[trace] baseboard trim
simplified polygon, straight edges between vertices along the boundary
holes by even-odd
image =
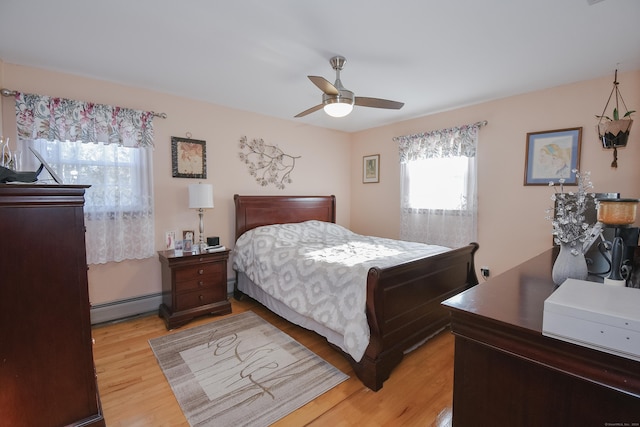
[[[91,323],[93,325],[101,323],[110,322],[150,313],[154,312],[158,312],[159,307],[162,302],[162,293],[155,293],[132,298],[105,303],[92,306],[90,311]],[[227,292],[231,295],[233,291],[234,284],[234,280],[227,280]]]

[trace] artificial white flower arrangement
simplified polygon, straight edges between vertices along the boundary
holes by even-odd
[[[548,214],[547,219],[552,222],[554,241],[557,245],[568,244],[571,248],[571,253],[575,255],[582,254],[590,245],[595,231],[594,224],[589,224],[586,220],[585,213],[589,199],[595,202],[595,193],[588,193],[589,189],[593,188],[593,184],[590,180],[590,172],[581,173],[575,169],[571,171],[576,174],[578,185],[577,192],[564,192],[564,179],[559,180],[560,191],[555,187],[553,182],[549,182],[549,186],[554,187],[554,192],[550,198],[554,203],[554,207],[546,209]]]

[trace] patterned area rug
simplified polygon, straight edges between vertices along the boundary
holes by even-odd
[[[297,409],[345,380],[349,377],[251,311],[247,311],[221,320],[150,340],[151,347],[187,419],[191,426],[267,426]]]

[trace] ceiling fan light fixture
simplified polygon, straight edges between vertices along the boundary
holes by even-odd
[[[323,108],[326,114],[330,116],[338,118],[346,116],[351,113],[353,109],[353,105],[351,103],[347,103],[342,101],[338,101],[333,103],[325,104]]]
[[[336,117],[337,118],[347,116],[353,110],[354,100],[355,98],[354,93],[340,87],[338,95],[323,94],[323,108],[326,114],[332,117]],[[341,87],[339,80],[336,83]]]
[[[344,57],[336,56],[330,59],[332,67],[336,72],[336,80],[333,84],[324,78],[319,76],[307,76],[311,82],[315,85],[323,92],[322,99],[322,103],[316,105],[294,116],[296,118],[303,117],[316,111],[322,108],[326,114],[332,117],[344,117],[351,113],[354,105],[385,109],[400,109],[405,103],[378,98],[362,97],[356,97],[352,91],[345,89],[340,79],[340,73],[346,61]]]

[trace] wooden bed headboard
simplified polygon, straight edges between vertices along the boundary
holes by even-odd
[[[328,196],[243,196],[235,194],[234,198],[235,206],[235,240],[247,231],[256,227],[265,225],[302,222],[309,220],[317,220],[335,223],[336,215],[335,208],[336,204],[334,195]]]

